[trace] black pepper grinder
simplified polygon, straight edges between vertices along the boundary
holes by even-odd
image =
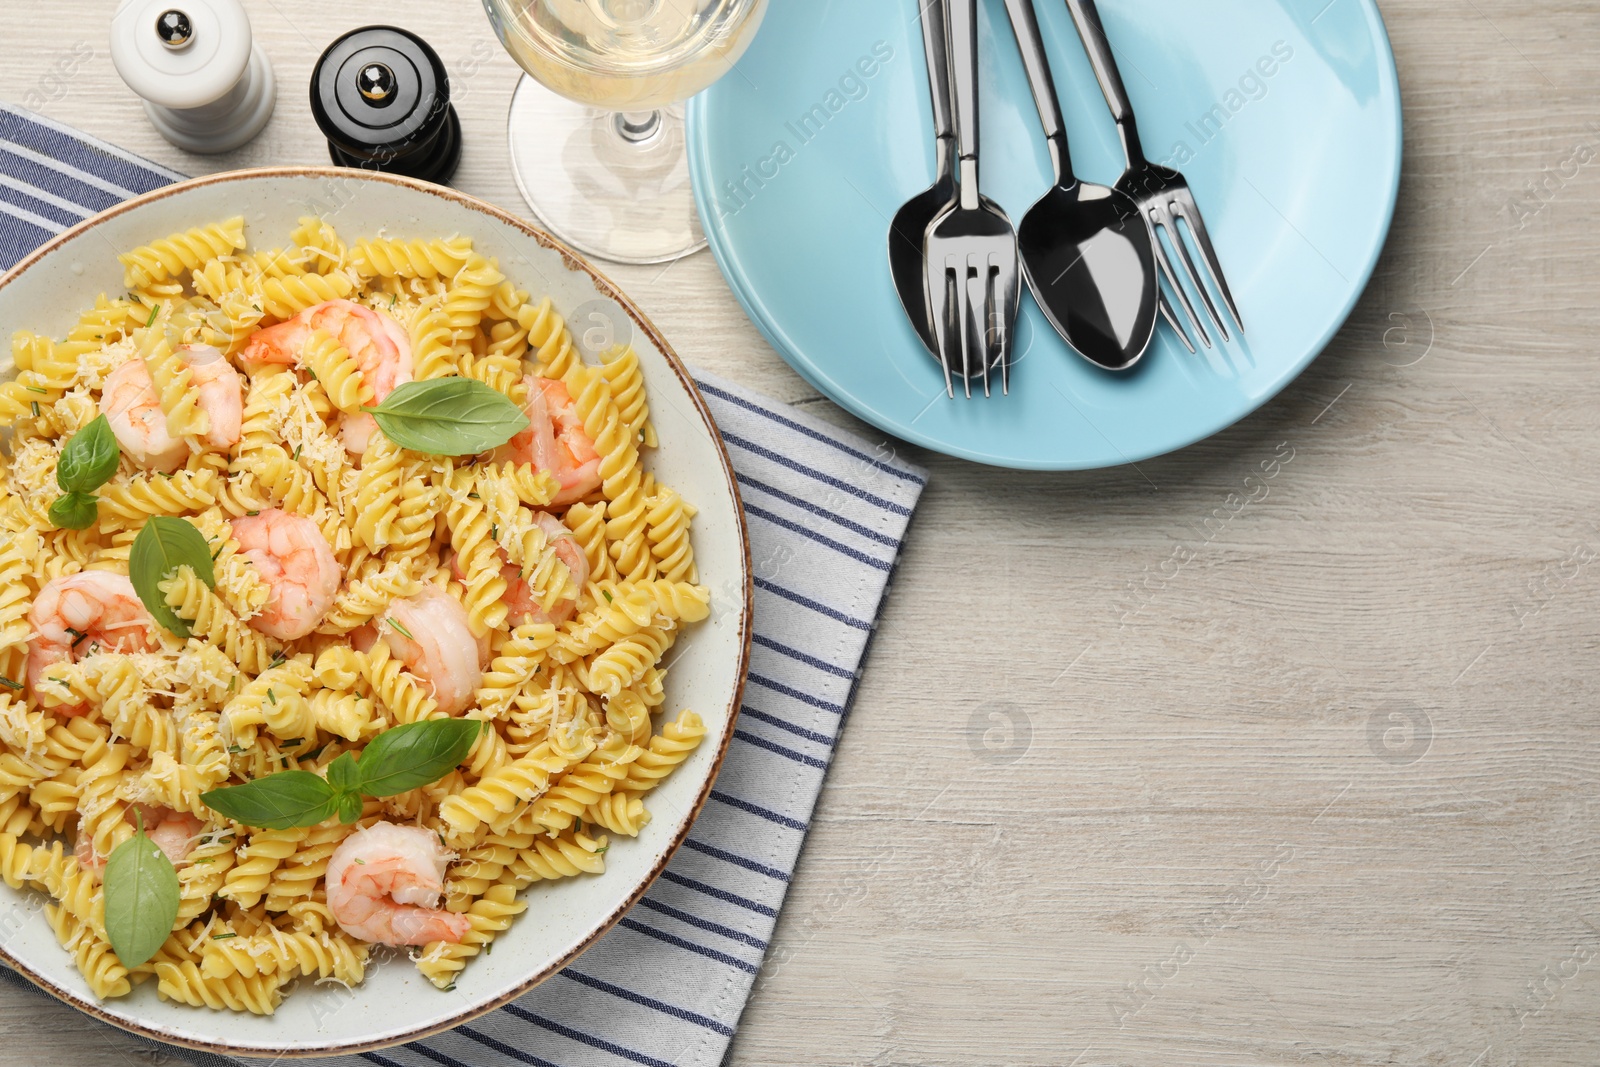
[[[459,162],[462,143],[460,121],[450,101],[448,76],[438,54],[418,36],[397,27],[369,26],[352,31],[335,40],[320,57],[311,78],[311,104],[315,120],[328,141],[331,160],[341,166],[386,171],[434,182],[447,183]]]

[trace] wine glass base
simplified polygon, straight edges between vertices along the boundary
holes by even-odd
[[[689,179],[682,105],[660,108],[658,126],[640,141],[624,137],[617,114],[567,100],[525,74],[514,93],[507,121],[514,179],[533,214],[554,235],[583,253],[621,263],[646,264],[674,261],[706,247]]]

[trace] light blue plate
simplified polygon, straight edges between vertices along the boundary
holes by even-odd
[[[719,265],[749,315],[788,362],[823,393],[888,433],[954,456],[1021,469],[1083,469],[1136,461],[1188,445],[1236,422],[1283,388],[1322,350],[1346,318],[1373,270],[1391,221],[1401,165],[1401,109],[1393,55],[1373,0],[1102,0],[1102,14],[1140,120],[1146,152],[1184,171],[1211,231],[1249,332],[1246,340],[1191,356],[1164,325],[1141,365],[1123,375],[1098,370],[1070,352],[1025,294],[1010,397],[947,399],[941,371],[910,329],[892,288],[885,247],[889,219],[905,200],[931,183],[934,171],[927,83],[915,0],[774,0],[756,40],[733,71],[690,105],[690,157],[699,210]],[[980,2],[983,188],[1017,221],[1051,182],[1044,142],[1001,0]],[[1123,167],[1114,127],[1062,0],[1036,0],[1080,177],[1110,184]]]

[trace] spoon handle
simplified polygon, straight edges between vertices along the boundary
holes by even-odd
[[[1117,126],[1130,165],[1144,159],[1134,112],[1094,0],[1065,0],[1086,50],[1097,79]]]
[[[1051,153],[1057,184],[1071,183],[1072,174],[1064,123],[1046,52],[1039,29],[1033,0],[1005,0],[1006,9],[1014,31],[1030,87]]]
[[[924,0],[919,5],[920,17],[930,88],[934,133],[936,138],[950,138],[954,137],[948,43],[946,36],[945,0]]]
[[[961,207],[968,210],[977,209],[979,202],[978,151],[979,141],[977,22],[977,0],[947,0],[946,10],[954,107],[954,122],[959,159],[958,193]]]

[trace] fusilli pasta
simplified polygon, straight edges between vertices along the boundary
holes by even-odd
[[[343,240],[328,220],[303,217],[282,248],[249,248],[242,217],[168,235],[120,256],[127,294],[97,299],[59,339],[23,329],[11,337],[15,378],[0,385],[0,426],[9,427],[0,471],[0,882],[49,896],[44,918],[96,997],[122,997],[143,981],[167,1001],[270,1015],[296,978],[356,984],[367,974],[372,943],[411,945],[419,972],[449,989],[530,904],[518,895],[534,883],[603,873],[608,834],[635,838],[651,821],[647,796],[696,749],[707,728],[692,710],[656,728],[666,701],[664,656],[686,628],[711,612],[690,542],[694,507],[646,471],[656,441],[639,353],[621,346],[588,365],[550,299],[531,299],[467,238]],[[465,758],[429,782],[391,795],[345,797],[337,815],[311,826],[271,829],[233,821],[207,803],[213,792],[297,770],[333,781],[392,727],[456,716],[481,723]],[[481,456],[429,455],[391,441],[362,410],[405,381],[466,377],[485,384],[528,413],[527,429]],[[105,929],[104,863],[141,827],[170,859],[177,874],[177,919],[151,959],[125,967]],[[50,519],[64,447],[104,413],[121,451],[86,529],[58,529]],[[140,538],[175,518],[194,527],[212,559],[134,575]],[[421,891],[356,900],[351,885],[385,864],[401,864]]]

